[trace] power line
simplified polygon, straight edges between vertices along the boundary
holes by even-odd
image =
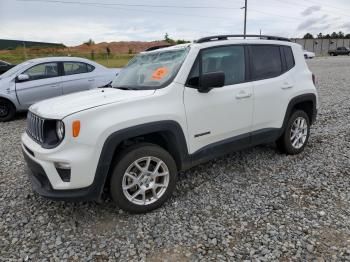
[[[72,1],[52,0],[18,0],[16,1],[29,2],[38,2],[53,3],[70,4],[87,5],[91,5],[98,6],[96,5],[105,6],[115,6],[136,7],[141,7],[162,8],[167,8],[188,9],[221,9],[228,10],[226,9],[236,10],[241,8],[221,6],[189,6],[169,5],[157,5],[139,4],[135,4],[115,3],[91,2]]]

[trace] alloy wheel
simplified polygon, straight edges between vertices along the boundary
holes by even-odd
[[[302,117],[297,117],[299,118],[296,118],[292,125],[290,134],[290,138],[292,146],[296,149],[299,149],[304,146],[305,143],[307,138],[308,132],[308,126],[307,121],[306,119]]]
[[[167,166],[161,159],[151,156],[147,156],[138,159],[131,164],[124,173],[122,181],[122,186],[123,192],[125,196],[128,200],[134,204],[139,205],[148,205],[153,203],[163,196],[166,191],[169,184],[170,175],[169,170]]]

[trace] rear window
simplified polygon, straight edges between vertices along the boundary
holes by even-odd
[[[257,80],[261,79],[272,78],[278,76],[282,73],[282,66],[280,48],[279,46],[267,45],[252,45],[250,51],[251,49],[252,67],[252,76],[253,80]]]

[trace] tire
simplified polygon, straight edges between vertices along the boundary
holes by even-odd
[[[277,148],[283,153],[289,155],[293,155],[301,153],[304,149],[308,142],[310,134],[310,121],[308,116],[303,110],[298,110],[293,112],[288,120],[286,127],[282,135],[276,142]],[[295,136],[300,136],[300,139],[293,138],[293,129],[296,133]],[[300,123],[299,129],[295,127]],[[301,123],[297,121],[305,121]]]
[[[308,59],[308,57],[305,53],[304,58],[307,59]]]
[[[1,99],[0,97],[0,122],[5,122],[9,121],[13,119],[16,113],[16,109],[12,103],[9,100],[5,99]]]
[[[112,198],[119,207],[124,210],[133,213],[144,213],[158,208],[169,199],[175,189],[177,177],[177,169],[176,164],[172,156],[164,149],[156,145],[148,143],[140,143],[129,147],[122,151],[116,159],[113,170],[110,182],[110,193]],[[156,170],[156,166],[160,167]]]
[[[334,56],[334,53],[330,53],[330,56]]]

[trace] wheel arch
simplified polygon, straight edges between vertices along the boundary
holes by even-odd
[[[310,120],[310,124],[313,124],[316,120],[317,111],[316,107],[317,99],[315,94],[313,93],[309,93],[307,94],[300,95],[298,96],[293,98],[288,104],[283,123],[281,133],[283,133],[286,127],[289,118],[294,110],[298,110],[297,109],[305,111],[305,112],[308,116]]]
[[[109,135],[105,141],[101,152],[96,171],[92,187],[96,194],[101,197],[101,195],[110,175],[112,163],[117,157],[120,150],[134,143],[141,142],[150,142],[159,145],[170,153],[173,157],[176,163],[178,170],[186,169],[190,162],[188,152],[186,139],[184,133],[180,124],[175,121],[160,121],[156,122],[138,125],[117,131]]]
[[[15,102],[13,98],[10,97],[3,94],[0,94],[0,100],[2,100],[2,99],[10,102],[14,107],[16,111],[18,110],[17,101]]]

